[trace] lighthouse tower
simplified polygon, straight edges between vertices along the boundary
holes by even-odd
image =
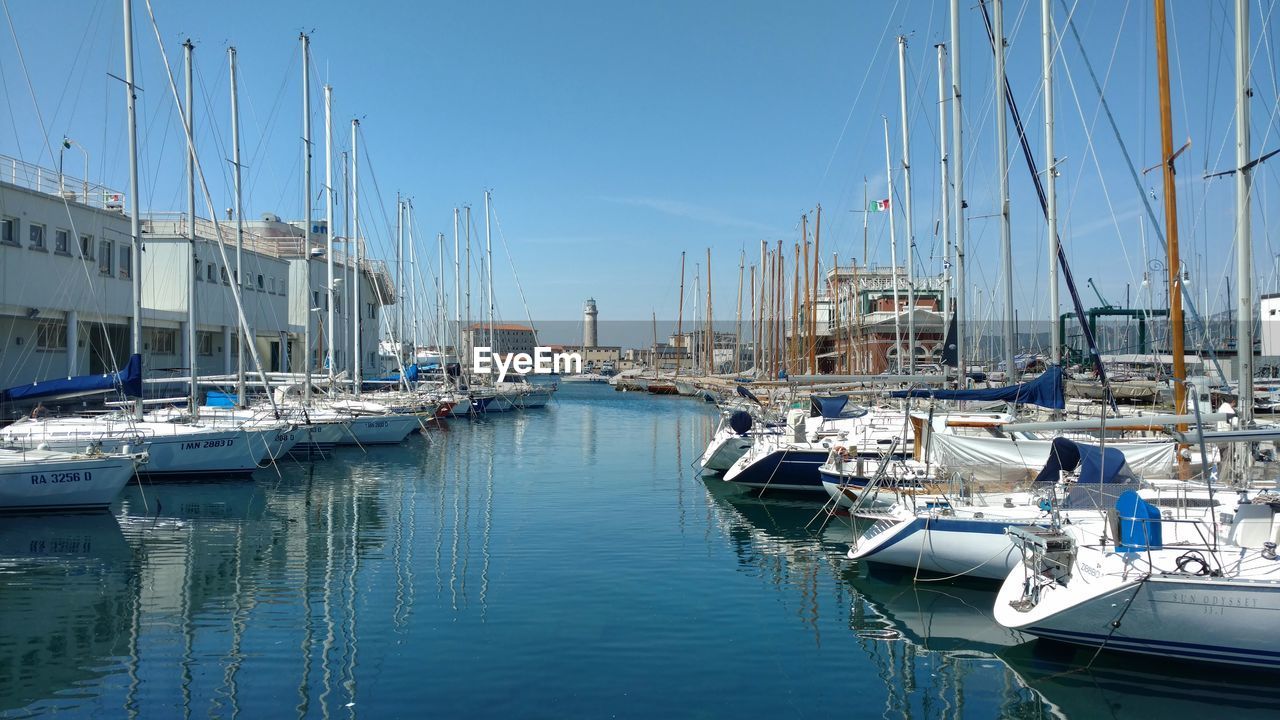
[[[584,312],[584,325],[583,348],[593,348],[597,346],[597,308],[594,298],[589,298],[586,302]]]

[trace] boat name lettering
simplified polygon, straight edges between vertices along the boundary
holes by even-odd
[[[92,480],[92,474],[90,471],[72,471],[68,472],[56,472],[32,474],[29,482],[33,485],[52,484],[71,483],[84,481],[87,482]]]
[[[1101,569],[1097,567],[1081,564],[1080,567],[1081,571],[1095,578],[1100,578],[1102,575]]]
[[[372,421],[367,424],[367,427],[372,428],[384,428],[388,426],[388,421],[384,420],[380,420],[378,421]]]
[[[1202,594],[1186,592],[1174,592],[1172,596],[1173,601],[1182,604],[1198,605],[1218,607],[1228,607],[1257,608],[1257,598],[1244,598],[1236,596],[1211,594]]]
[[[497,381],[502,382],[510,371],[524,376],[531,372],[535,374],[578,374],[582,372],[582,358],[580,353],[572,352],[565,353],[555,352],[549,346],[536,346],[532,356],[526,353],[494,353],[490,347],[478,346],[473,348],[473,373],[489,375],[497,371]]]
[[[215,440],[195,441],[182,443],[182,450],[214,448],[225,447],[232,447],[234,443],[234,439],[219,439]]]

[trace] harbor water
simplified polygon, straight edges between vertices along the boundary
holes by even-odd
[[[449,423],[395,447],[341,449],[310,461],[288,461],[247,481],[132,484],[107,514],[3,517],[0,535],[0,717],[293,717],[757,717],[1016,718],[1198,716],[1275,717],[1280,708],[1272,676],[1233,669],[1223,671],[1031,641],[992,622],[992,586],[874,573],[843,558],[852,534],[846,520],[822,524],[812,500],[749,494],[692,467],[716,424],[715,407],[697,400],[614,392],[607,385],[564,385],[548,408]]]

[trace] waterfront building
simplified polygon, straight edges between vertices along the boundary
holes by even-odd
[[[122,193],[0,155],[0,343],[0,384],[17,385],[44,379],[106,372],[124,366],[130,351],[132,241]],[[334,311],[338,369],[350,369],[351,328],[349,278],[354,264],[339,242],[335,244],[336,300],[329,309],[323,220],[313,227],[311,258],[303,257],[302,228],[271,215],[245,225],[242,279],[235,273],[235,230],[231,222],[221,224],[226,256],[218,251],[215,224],[199,217],[195,222],[196,260],[190,258],[188,217],[183,213],[153,213],[142,218],[143,360],[149,377],[184,376],[192,348],[187,347],[187,286],[194,275],[197,309],[195,353],[200,374],[225,374],[235,370],[237,314],[230,286],[239,279],[244,310],[266,371],[302,371],[302,323],[312,321],[312,368],[323,368],[328,312]],[[384,263],[361,258],[362,348],[376,361],[381,308],[395,301],[396,293]],[[299,290],[310,270],[310,299]],[[368,373],[375,372],[376,363],[366,363]]]
[[[826,354],[831,360],[830,369],[840,368],[855,373],[880,373],[906,366],[906,352],[914,352],[916,365],[939,363],[941,359],[946,322],[942,309],[943,281],[941,277],[916,277],[914,281],[915,308],[910,308],[906,269],[900,268],[860,267],[854,265],[835,268],[827,272],[826,287],[835,289],[834,302],[828,291],[828,300],[815,306],[821,312],[824,303],[831,307],[827,317],[834,317],[834,325],[825,328],[831,339]],[[908,312],[914,314],[914,338],[907,338]]]

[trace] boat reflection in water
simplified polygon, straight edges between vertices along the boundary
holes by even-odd
[[[759,575],[781,588],[797,590],[802,609],[801,620],[816,633],[822,613],[841,613],[867,662],[849,661],[850,668],[870,664],[884,684],[883,706],[876,709],[886,717],[955,716],[966,706],[990,709],[995,717],[1056,717],[1056,709],[1000,660],[997,653],[1024,642],[1024,636],[1000,627],[992,620],[990,588],[953,583],[912,584],[910,575],[878,570],[873,573],[842,558],[854,531],[846,522],[834,520],[823,527],[814,502],[777,496],[760,497],[713,478],[706,480],[708,499],[717,514],[720,527],[731,537],[740,564],[765,572]],[[835,592],[829,595],[818,589],[827,583],[835,586]],[[863,706],[860,714],[871,713],[871,707]],[[863,702],[879,702],[866,695]]]
[[[994,591],[989,583],[957,581],[914,581],[911,572],[872,564],[855,564],[840,560],[852,531],[846,519],[837,518],[820,531],[814,503],[737,491],[717,479],[707,479],[707,497],[720,526],[732,541],[738,561],[780,588],[793,590],[806,610],[800,620],[816,630],[818,612],[836,612],[827,598],[814,596],[819,574],[831,570],[846,603],[837,610],[849,613],[849,626],[889,693],[881,712],[886,716],[955,716],[965,707],[996,708],[1000,717],[1158,717],[1162,715],[1216,717],[1229,707],[1233,718],[1280,717],[1280,696],[1274,692],[1275,675],[1243,668],[1218,668],[1144,656],[1108,653],[1035,639],[999,625],[993,618]]]
[[[129,624],[136,605],[136,595],[129,590],[136,582],[129,568],[131,551],[114,516],[105,511],[91,514],[5,516],[0,523],[0,638],[0,713],[24,707],[58,694],[66,702],[90,701],[98,692],[92,688],[115,669],[112,659],[128,655]]]

